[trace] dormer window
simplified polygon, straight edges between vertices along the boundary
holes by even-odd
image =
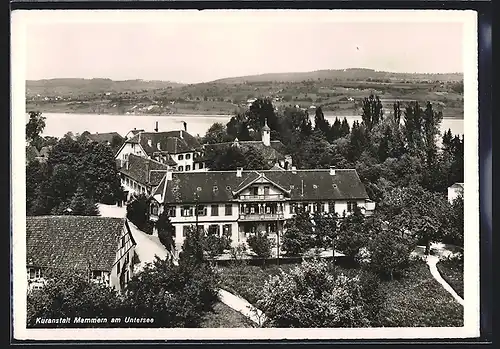
[[[290,185],[290,189],[294,189],[294,185]]]
[[[318,188],[318,185],[317,184],[313,184],[313,188],[316,189]]]
[[[218,191],[218,186],[213,186],[213,190],[214,192]]]
[[[230,186],[226,186],[226,190],[230,191],[231,189],[231,187]]]

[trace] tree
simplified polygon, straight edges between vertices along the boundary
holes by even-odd
[[[269,258],[271,255],[271,242],[268,237],[267,233],[256,232],[247,239],[247,243],[250,248],[258,257],[265,258]]]
[[[354,259],[362,247],[364,247],[368,241],[368,232],[366,228],[364,215],[361,212],[360,208],[356,206],[353,213],[346,216],[341,220],[338,231],[336,244],[338,249],[344,253],[344,254],[352,259]]]
[[[358,279],[348,277],[342,274],[337,274],[322,260],[304,261],[300,266],[272,277],[265,285],[261,297],[256,305],[266,314],[267,320],[266,326],[271,327],[288,328],[349,327],[363,327],[371,325],[367,310],[369,306],[363,297],[362,285]]]
[[[227,131],[226,126],[221,123],[215,122],[217,123],[212,124],[208,130],[203,138],[203,143],[206,144],[211,144],[227,142],[231,141],[231,137],[228,135]]]
[[[104,284],[89,281],[89,270],[72,269],[63,271],[59,270],[45,270],[43,275],[47,282],[41,289],[35,290],[28,292],[27,301],[27,327],[34,327],[36,323],[36,318],[52,318],[52,319],[69,317],[72,319],[76,317],[88,318],[101,317],[110,318],[125,315],[121,310],[121,300],[116,291]],[[82,326],[81,324],[57,324],[52,326],[59,327]],[[103,323],[83,325],[89,327],[97,327],[110,326]]]
[[[444,240],[448,243],[463,247],[464,245],[464,202],[463,195],[460,195],[456,198],[455,198],[451,204],[451,210],[449,218],[449,226],[446,233]]]
[[[386,229],[379,229],[378,233],[370,241],[368,248],[370,252],[370,267],[377,272],[388,276],[392,281],[395,274],[399,274],[409,266],[410,254],[415,247],[410,237],[401,234],[401,230],[393,226]]]
[[[153,227],[149,220],[149,213],[150,201],[148,197],[143,194],[138,194],[127,206],[127,219],[135,225],[137,226],[137,228],[149,234],[152,234],[152,229]]]
[[[313,233],[313,225],[308,211],[298,208],[297,207],[298,212],[290,219],[285,222],[285,231],[282,240],[282,248],[288,254],[294,256],[300,255],[306,251],[311,247],[311,241]]]
[[[194,226],[191,226],[187,229],[185,238],[182,246],[182,250],[179,257],[179,265],[183,265],[187,267],[195,267],[199,266],[203,263],[204,259],[204,233],[201,228],[197,230]]]
[[[143,327],[197,327],[205,314],[212,310],[218,299],[218,290],[219,278],[213,269],[205,265],[199,265],[195,269],[182,264],[178,266],[174,265],[172,261],[168,259],[161,260],[157,257],[154,263],[148,263],[141,272],[133,276],[127,285],[124,295],[124,304],[128,314],[141,318],[154,318],[154,324],[144,324]]]
[[[158,233],[158,237],[160,241],[171,254],[174,248],[175,243],[173,236],[175,232],[175,228],[173,225],[167,212],[164,210],[158,217],[158,219],[155,224],[155,229],[156,227]]]
[[[316,131],[320,131],[326,139],[332,139],[330,131],[331,127],[328,121],[325,119],[321,106],[317,108],[316,109],[315,113],[314,130]]]
[[[230,237],[224,234],[220,235],[218,229],[214,229],[213,227],[209,227],[203,240],[203,249],[208,255],[211,260],[222,254],[226,250],[230,249],[231,241]]]
[[[86,197],[84,189],[80,185],[74,195],[69,206],[70,211],[71,215],[88,216],[99,216],[99,210],[97,205],[92,199]]]
[[[39,151],[41,148],[43,139],[40,135],[43,131],[46,125],[45,121],[46,119],[41,112],[30,111],[29,114],[29,120],[26,126],[26,140],[30,145],[35,146]]]
[[[278,120],[272,102],[269,98],[257,98],[251,105],[249,109],[248,118],[248,127],[252,130],[259,134],[260,134],[262,128],[266,122],[271,130],[278,130]]]
[[[316,212],[313,216],[314,227],[314,231],[313,246],[317,248],[331,248],[335,249],[334,242],[336,239],[337,233],[338,217],[336,213],[326,213]]]
[[[344,117],[344,119],[342,121],[340,131],[341,129],[341,137],[345,137],[345,136],[349,135],[350,131],[350,127],[346,117]]]
[[[362,105],[362,124],[367,128],[368,132],[383,119],[383,111],[382,104],[378,96],[371,94],[368,98],[364,98]]]

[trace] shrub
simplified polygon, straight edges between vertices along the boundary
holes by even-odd
[[[124,303],[128,314],[132,314],[136,317],[154,318],[154,327],[196,327],[207,312],[212,311],[215,304],[218,300],[219,277],[215,270],[205,264],[194,267],[187,265],[176,266],[169,259],[161,260],[157,258],[153,264],[149,264],[139,273],[134,276],[126,287]],[[147,327],[151,327],[151,324],[143,324]]]
[[[127,217],[138,229],[152,235],[153,229],[153,224],[149,220],[149,214],[148,216],[149,208],[149,200],[147,196],[143,194],[141,194],[132,201],[127,205]]]
[[[263,233],[258,232],[248,237],[247,242],[250,248],[258,257],[265,258],[269,258],[271,255],[271,242],[268,237],[268,235]]]
[[[43,277],[47,279],[45,286],[40,289],[29,292],[27,296],[27,327],[39,327],[36,323],[37,318],[69,318],[80,317],[85,318],[104,317],[109,318],[123,315],[121,307],[121,300],[117,293],[109,287],[103,284],[94,283],[89,281],[87,271],[83,270],[70,270],[62,272],[60,271],[46,271]],[[48,327],[105,327],[110,325],[108,321],[108,324],[56,324],[45,326]]]
[[[301,266],[295,268],[286,273],[273,277],[265,284],[261,299],[257,303],[258,307],[265,313],[268,319],[266,326],[277,327],[362,327],[369,326],[370,322],[361,291],[362,286],[358,278],[350,278],[340,273],[335,275],[327,264],[322,260],[304,261]]]

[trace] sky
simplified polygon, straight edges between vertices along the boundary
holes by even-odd
[[[464,23],[455,17],[419,15],[409,12],[388,16],[383,13],[363,15],[330,11],[304,12],[292,11],[267,12],[243,11],[226,13],[199,11],[190,12],[170,11],[163,13],[156,12],[149,15],[144,12],[108,13],[57,11],[34,11],[13,23],[14,35],[18,24],[25,31],[26,79],[32,80],[54,78],[94,78],[164,80],[186,83],[205,82],[221,78],[268,73],[311,71],[325,69],[367,68],[396,72],[441,73],[463,72]]]

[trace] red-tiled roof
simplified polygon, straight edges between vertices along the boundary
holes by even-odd
[[[92,270],[110,271],[115,260],[119,241],[123,229],[129,229],[125,223],[125,219],[119,218],[88,216],[38,216],[26,218],[26,233],[27,265],[32,265],[38,267],[89,268],[89,263]]]

